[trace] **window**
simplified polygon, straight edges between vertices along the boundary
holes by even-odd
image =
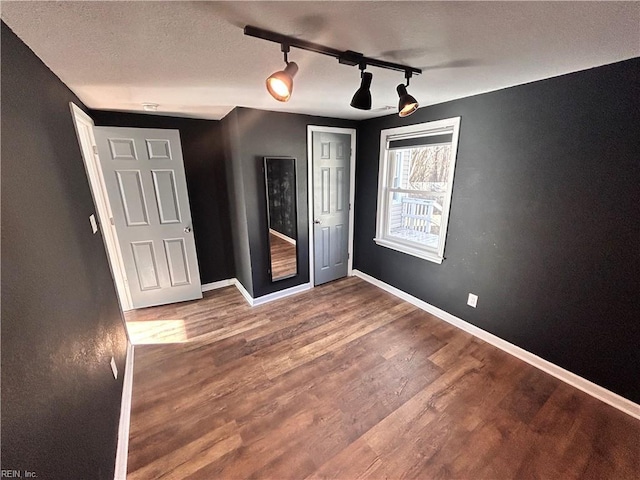
[[[438,263],[443,260],[449,210],[452,191],[460,118],[449,119],[383,130],[381,134],[377,221],[375,242],[380,245]]]

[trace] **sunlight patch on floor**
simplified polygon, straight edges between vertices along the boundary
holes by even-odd
[[[138,321],[127,321],[127,328],[131,341],[134,345],[157,344],[184,343],[188,341],[184,320],[179,319],[175,320]]]

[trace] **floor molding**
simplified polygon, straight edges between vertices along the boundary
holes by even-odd
[[[264,304],[299,293],[306,291],[311,289],[311,283],[306,283],[259,297],[255,298],[252,297],[245,288],[238,280],[234,278],[230,281],[234,284],[251,307]]]
[[[640,405],[633,402],[609,390],[579,376],[498,337],[447,312],[438,308],[363,272],[353,269],[352,274],[382,289],[447,322],[504,351],[604,402],[635,418],[640,419]]]
[[[254,306],[254,300],[253,298],[241,283],[238,279],[234,278],[233,280],[232,278],[233,283],[245,299],[249,304],[250,306]]]
[[[209,291],[229,286],[234,285],[234,280],[236,279],[225,279],[227,280],[223,280],[210,283],[204,284],[201,286],[201,290],[203,293]]]
[[[114,480],[126,480],[130,423],[133,385],[134,348],[133,344],[128,343],[124,377],[119,426]]]
[[[296,240],[291,238],[286,235],[275,230],[270,228],[269,230],[270,234],[272,234],[277,237],[291,244],[296,245]]]
[[[311,283],[306,283],[289,288],[259,297],[255,298],[253,301],[253,306],[261,305],[266,303],[290,296],[299,293],[310,290],[311,288]]]

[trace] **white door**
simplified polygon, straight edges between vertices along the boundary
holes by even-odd
[[[315,131],[312,136],[313,148],[312,152],[313,172],[313,216],[314,260],[314,284],[317,285],[347,276],[349,255],[350,178],[351,136],[347,134],[320,132]]]
[[[179,134],[177,130],[107,127],[95,127],[94,132],[104,181],[125,269],[127,284],[133,308],[138,308],[202,298],[201,287]]]

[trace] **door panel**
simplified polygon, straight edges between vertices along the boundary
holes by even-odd
[[[179,204],[176,190],[174,174],[172,170],[151,170],[152,174],[155,194],[158,206],[161,224],[178,223],[181,221]]]
[[[166,140],[154,139],[146,139],[145,141],[147,148],[148,155],[150,160],[171,160],[170,142]]]
[[[170,279],[172,286],[186,285],[190,284],[190,275],[184,240],[180,238],[178,239],[164,240],[165,251],[169,268]]]
[[[153,246],[153,242],[149,241],[144,241],[140,242],[131,242],[131,246],[141,291],[145,291],[160,288],[160,282],[158,277],[156,256]]]
[[[116,175],[118,182],[119,192],[126,220],[127,226],[144,226],[149,225],[146,201],[144,195],[140,170],[116,170]]]
[[[343,246],[344,248],[343,242],[337,241],[335,244],[335,266],[341,266],[346,260],[346,252],[343,251]],[[337,224],[335,228],[335,235],[338,239],[342,238],[346,233],[343,224]]]
[[[330,229],[327,227],[323,227],[321,231],[321,244],[320,249],[322,254],[321,257],[322,260],[320,265],[322,269],[330,268]]]
[[[350,165],[350,151],[351,137],[347,134],[313,132],[312,139],[313,143],[314,215],[314,285],[322,284],[346,276],[348,272],[348,245]]]
[[[134,308],[138,308],[195,299],[202,297],[198,266],[192,229],[186,182],[178,131],[169,130],[105,127],[96,127],[94,131],[104,180],[113,215],[113,223],[121,250],[126,273],[126,281]]]
[[[330,194],[330,168],[321,168],[321,186],[320,184],[322,202],[320,212],[327,215],[330,211],[330,200],[329,202]]]
[[[344,175],[345,167],[336,167],[336,212],[343,212],[345,208],[345,194]]]
[[[135,143],[133,139],[126,139],[114,138],[108,140],[111,154],[111,158],[114,160],[138,160],[136,151],[135,147]]]

